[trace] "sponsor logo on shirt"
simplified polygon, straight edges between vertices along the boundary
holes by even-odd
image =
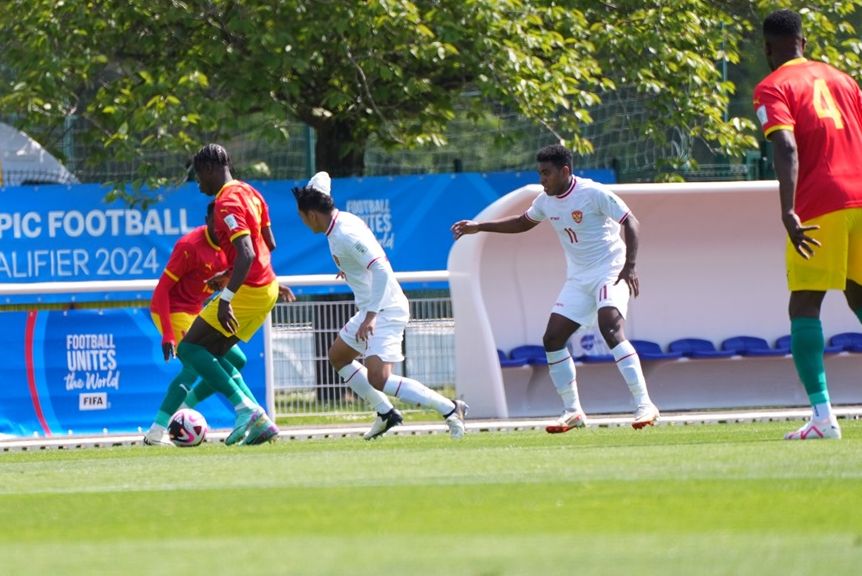
[[[367,253],[367,247],[361,242],[356,242],[358,243],[354,244],[353,249],[357,251],[358,253],[363,254]]]
[[[756,110],[756,115],[761,124],[761,125],[765,125],[768,121],[768,116],[767,111],[765,105],[760,105]]]
[[[572,217],[575,222],[579,224],[582,222],[583,216],[583,212],[579,210],[576,210],[571,213]]]

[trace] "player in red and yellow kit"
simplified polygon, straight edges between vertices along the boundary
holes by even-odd
[[[217,144],[207,144],[194,156],[193,165],[201,192],[215,197],[214,228],[219,245],[225,253],[228,265],[232,270],[226,286],[217,299],[210,301],[194,322],[178,346],[177,354],[184,365],[191,367],[217,391],[225,395],[233,403],[236,413],[235,427],[225,441],[227,445],[236,443],[253,444],[264,442],[277,435],[278,429],[258,404],[238,393],[231,386],[231,379],[238,382],[243,378],[224,355],[240,340],[247,341],[263,324],[279,296],[279,286],[270,262],[270,253],[275,247],[266,203],[259,193],[246,183],[233,179],[230,169],[230,160],[226,150]]]
[[[823,362],[824,340],[820,311],[825,292],[834,289],[843,290],[849,306],[862,322],[862,93],[853,78],[824,63],[811,61],[803,57],[805,45],[800,16],[789,10],[778,10],[768,15],[763,24],[766,57],[773,71],[756,86],[754,93],[754,107],[764,133],[774,144],[774,165],[778,179],[782,220],[788,236],[786,262],[790,294],[791,348],[796,368],[813,408],[812,418],[803,427],[786,435],[785,439],[841,438],[841,431],[831,407]]]
[[[213,218],[214,201],[207,208],[206,225],[195,228],[177,241],[152,296],[150,309],[153,320],[162,337],[162,350],[166,363],[174,356],[178,340],[185,336],[194,319],[200,312],[205,301],[213,295],[215,289],[220,289],[218,277],[226,271],[227,265],[225,254],[217,244]],[[199,376],[190,368],[184,366],[170,384],[152,425],[144,436],[144,444],[158,446],[173,446],[168,437],[166,428],[171,415],[181,407],[193,407],[211,395],[214,391],[204,380],[195,384]],[[246,357],[238,346],[233,346],[224,357],[239,370],[246,364]],[[254,400],[252,392],[247,388],[240,387],[240,392]],[[221,276],[221,283],[228,281],[226,276]]]

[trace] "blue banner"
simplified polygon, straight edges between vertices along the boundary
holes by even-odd
[[[121,201],[103,202],[107,189],[98,185],[0,187],[0,283],[158,279],[178,238],[203,222],[206,205],[212,199],[200,193],[195,183],[159,192],[160,201],[147,210],[130,209]],[[537,181],[535,172],[507,172],[485,174],[473,173],[334,179],[331,192],[337,207],[363,217],[383,245],[395,271],[444,270],[452,243],[450,225],[459,219],[472,218],[493,201],[512,190]],[[307,181],[253,181],[270,206],[277,248],[272,261],[278,275],[337,273],[323,235],[314,236],[299,220],[291,188]],[[74,301],[148,299],[150,294],[100,294],[76,294]],[[54,296],[3,296],[0,303],[67,301],[74,300],[68,295]],[[607,170],[576,172],[601,181],[613,181],[613,171]]]
[[[76,434],[126,433],[146,429],[152,422],[169,384],[182,367],[177,359],[164,363],[160,344],[161,339],[146,309],[115,309],[102,311],[90,310],[11,312],[0,313],[0,345],[7,353],[2,373],[3,385],[0,389],[0,433],[14,436]],[[243,371],[243,376],[257,398],[263,403],[266,398],[263,353],[263,333],[261,329],[249,343],[241,345],[249,360]],[[233,410],[221,396],[214,395],[195,408],[204,414],[212,428],[231,428],[234,421]]]

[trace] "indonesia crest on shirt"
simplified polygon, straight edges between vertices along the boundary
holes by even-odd
[[[580,210],[576,210],[571,213],[572,218],[575,222],[579,224],[582,222],[583,216],[583,212]]]

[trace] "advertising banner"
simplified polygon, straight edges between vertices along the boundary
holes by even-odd
[[[180,363],[176,358],[167,363],[163,360],[159,335],[146,309],[113,309],[108,310],[33,311],[0,313],[0,345],[7,352],[0,389],[0,435],[26,436],[37,435],[128,433],[147,428],[152,422],[171,380],[179,373]],[[257,399],[263,403],[266,398],[263,352],[263,330],[248,343],[240,343],[249,360],[242,374]],[[214,395],[197,406],[212,428],[231,428],[234,421],[233,408],[219,395]]]
[[[10,187],[0,189],[0,283],[63,282],[109,280],[158,280],[177,239],[204,222],[206,206],[212,199],[199,192],[195,182],[159,191],[160,201],[145,210],[128,208],[121,200],[105,203],[106,187],[94,184]],[[336,207],[360,216],[377,236],[396,271],[443,270],[453,241],[449,228],[456,220],[472,218],[497,198],[537,179],[535,172],[504,172],[487,174],[473,173],[334,179],[331,190]],[[278,275],[337,273],[329,256],[325,236],[312,234],[299,220],[291,189],[307,181],[253,181],[270,206],[274,234],[278,245],[272,260]],[[51,296],[1,296],[0,303],[149,299],[149,294],[98,294]],[[587,171],[587,176],[605,181],[613,178],[612,171]]]

